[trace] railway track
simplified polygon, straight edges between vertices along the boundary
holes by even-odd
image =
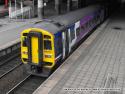
[[[18,94],[23,94],[22,91],[25,92],[32,92],[46,79],[39,77],[33,76],[26,73],[25,70],[23,63],[22,64],[20,58],[19,54],[15,54],[10,57],[10,58],[0,61],[0,94],[6,94],[8,91],[8,94],[17,94],[18,91],[20,93]],[[32,94],[30,93],[25,93],[28,94]],[[23,89],[25,90],[22,90]]]
[[[12,88],[23,79],[29,74],[27,74],[23,71],[25,71],[24,68],[23,64],[21,63],[20,54],[18,53],[13,53],[15,54],[11,54],[10,57],[4,58],[2,59],[4,60],[0,60],[0,94],[4,94],[10,90]]]
[[[39,76],[28,75],[28,76],[13,88],[6,94],[31,94],[44,82],[46,78],[38,77]]]
[[[16,54],[12,56],[7,59],[4,60],[0,62],[0,79],[12,71],[17,67],[21,65],[21,61],[19,55],[20,54]]]
[[[23,91],[26,91],[26,92],[33,92],[37,87],[40,86],[41,83],[44,81],[44,78],[41,78],[41,77],[35,77],[35,76],[31,76],[31,75],[29,75],[26,71],[22,62],[21,62],[20,55],[18,52],[17,53],[15,52],[9,55],[7,55],[6,57],[0,58],[0,94],[6,94],[7,92],[12,90],[12,92],[14,91],[15,92],[15,88],[17,92],[17,88],[18,88],[18,90],[20,89],[25,88],[25,90],[23,90]],[[21,92],[19,91],[18,92],[20,92],[20,94],[23,94],[21,89]],[[31,93],[26,93],[26,94],[31,94]],[[25,87],[28,87],[28,89],[25,88]],[[27,86],[27,84],[31,84]],[[9,94],[13,94],[11,92]],[[17,93],[14,93],[14,94],[17,94]],[[13,91],[12,89],[14,89]]]

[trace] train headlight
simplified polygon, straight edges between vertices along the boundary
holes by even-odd
[[[44,58],[51,58],[53,56],[49,54],[48,54],[44,56],[46,57]]]

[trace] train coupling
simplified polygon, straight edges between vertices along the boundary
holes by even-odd
[[[43,67],[44,68],[32,65],[31,66],[27,65],[25,66],[27,67],[25,67],[28,73],[32,75],[44,77],[49,77],[51,73],[51,70]]]

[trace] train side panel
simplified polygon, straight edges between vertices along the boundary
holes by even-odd
[[[66,58],[70,53],[72,50],[84,36],[85,36],[93,29],[104,20],[104,10],[100,9],[102,10],[98,10],[92,13],[93,14],[88,14],[87,16],[73,24],[68,26],[66,29],[61,31],[56,34],[54,34],[55,36],[55,47],[56,61],[58,61],[58,60]]]
[[[67,25],[63,27],[62,29],[60,24],[53,23],[52,21],[43,23],[41,26],[41,24],[37,24],[37,27],[28,29],[23,32],[21,40],[21,48],[22,60],[24,63],[24,64],[28,65],[29,69],[29,70],[31,73],[31,74],[43,76],[43,72],[47,73],[45,72],[51,73],[49,72],[53,69],[55,65],[60,65],[64,59],[70,55],[70,54],[76,46],[87,34],[104,20],[104,14],[105,14],[103,9],[97,9],[90,13],[85,15],[83,18],[79,18],[79,20]],[[32,36],[28,42],[30,42],[31,45],[27,45],[27,42],[26,43],[28,35],[30,35],[31,31],[38,33],[38,32],[42,34],[42,37],[38,38],[38,36]],[[28,34],[24,36],[23,36],[26,32]],[[44,25],[48,25],[49,26],[48,28]],[[26,46],[23,46],[23,43],[26,44]],[[54,32],[54,33],[50,31],[51,30],[56,32]],[[42,47],[39,47],[39,45],[42,45]],[[32,58],[28,57],[31,55]],[[40,52],[39,49],[39,48],[41,48]],[[55,29],[53,28],[54,26],[55,28]],[[58,31],[55,31],[56,29]],[[28,53],[31,52],[31,54]],[[50,30],[46,30],[47,29],[48,29]],[[30,51],[29,49],[30,47]],[[29,61],[30,59],[30,63]],[[35,69],[35,73],[34,71]],[[58,27],[55,27],[56,26]],[[50,27],[52,28],[49,28]],[[40,58],[41,57],[43,58]]]

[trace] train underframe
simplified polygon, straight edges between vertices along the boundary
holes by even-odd
[[[33,65],[26,64],[25,67],[26,70],[29,74],[43,77],[47,77],[52,73],[52,69],[47,68],[43,67],[40,67]]]

